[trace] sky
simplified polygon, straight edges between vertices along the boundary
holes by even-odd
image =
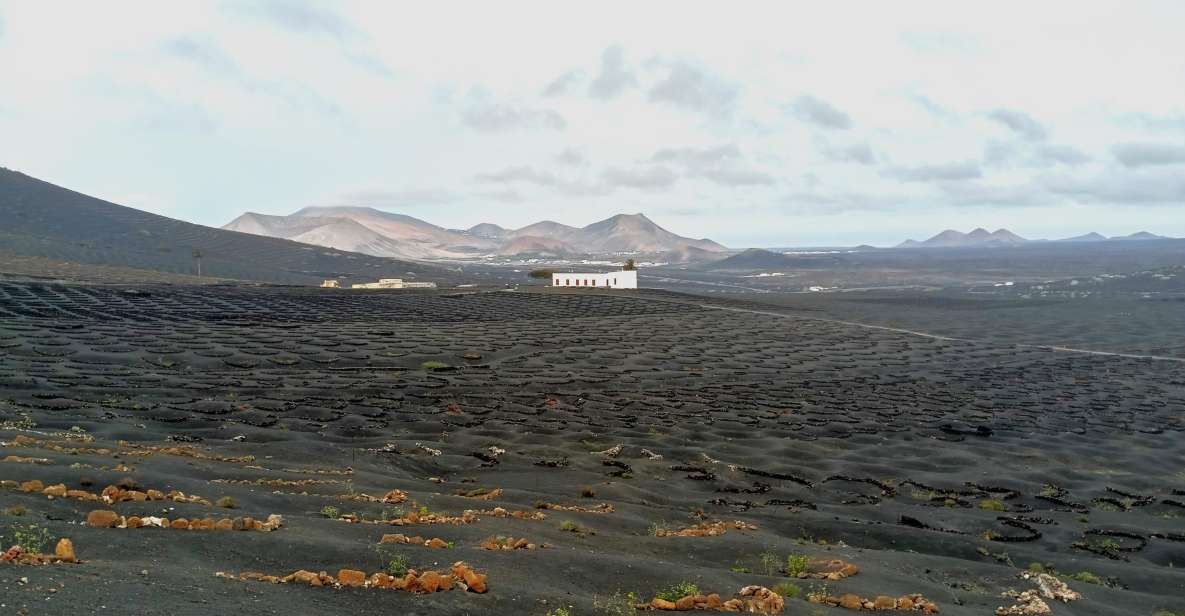
[[[0,165],[109,201],[217,227],[248,211],[283,215],[311,205],[363,205],[403,213],[454,229],[487,221],[514,228],[544,219],[580,226],[617,214],[641,212],[676,234],[714,239],[731,247],[893,244],[908,238],[923,239],[946,228],[1005,227],[1031,239],[1064,237],[1095,231],[1111,236],[1143,230],[1185,236],[1185,2],[693,2],[295,2],[290,0],[102,3],[0,0]]]

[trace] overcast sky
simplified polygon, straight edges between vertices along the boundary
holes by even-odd
[[[641,212],[673,231],[738,247],[894,243],[949,228],[1006,227],[1027,237],[1060,237],[1095,231],[1110,235],[1143,230],[1185,237],[1185,2],[708,2],[287,2],[55,2],[0,0],[0,165],[108,200],[216,227],[245,211],[286,214],[308,205],[371,205],[456,228],[489,221],[513,228],[545,218],[580,226],[617,212]]]

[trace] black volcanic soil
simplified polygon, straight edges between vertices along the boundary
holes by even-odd
[[[648,597],[682,579],[727,596],[746,584],[775,585],[787,576],[762,569],[762,553],[846,559],[860,567],[859,575],[827,583],[830,594],[925,594],[947,615],[983,615],[1010,603],[1000,592],[1032,587],[1017,574],[1034,561],[1066,573],[1091,572],[1106,584],[1068,581],[1084,598],[1054,608],[1054,614],[1149,615],[1159,609],[1181,611],[1185,587],[1185,371],[1181,363],[1061,352],[981,342],[949,341],[806,318],[745,312],[769,307],[660,293],[361,293],[314,289],[77,286],[0,282],[0,454],[49,462],[0,461],[0,478],[96,490],[130,476],[140,487],[235,499],[235,511],[175,502],[124,502],[111,507],[123,515],[205,516],[282,514],[286,525],[274,532],[95,529],[83,525],[92,503],[3,489],[0,504],[28,509],[21,517],[0,513],[0,533],[30,522],[72,539],[83,564],[35,567],[0,564],[0,614],[543,614],[562,605],[581,615],[615,613],[596,606],[617,590]],[[216,578],[214,572],[379,569],[375,545],[382,534],[397,532],[454,541],[452,549],[397,546],[413,567],[443,568],[460,559],[488,574],[489,592],[432,594],[241,582]],[[328,520],[319,513],[327,504],[376,519],[392,506],[346,499],[350,494],[380,494],[404,489],[415,503],[454,516],[469,508],[533,511],[536,502],[613,507],[611,514],[547,510],[544,521],[479,516],[475,524],[398,527]],[[652,536],[652,525],[685,526],[700,518],[751,523],[758,529],[702,538]],[[512,535],[555,546],[533,551],[484,551],[476,544],[493,535]],[[791,599],[786,614],[847,614]],[[191,455],[145,454],[146,446],[187,446]],[[315,480],[299,488],[226,480]],[[481,488],[504,490],[489,502],[456,494]]]

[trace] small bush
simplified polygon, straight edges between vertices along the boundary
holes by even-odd
[[[19,525],[12,525],[7,534],[7,545],[20,545],[26,552],[35,553],[44,553],[51,539],[48,529],[35,524]]]
[[[731,566],[730,569],[733,573],[737,573],[746,574],[751,573],[751,569],[742,565],[738,561]]]
[[[783,582],[776,585],[772,590],[781,596],[786,599],[794,599],[799,597],[802,591],[798,585],[788,582]]]
[[[760,555],[760,562],[763,573],[771,576],[777,574],[780,563],[779,557],[774,552],[765,552]]]
[[[1039,574],[1041,573],[1054,574],[1055,570],[1052,564],[1039,562],[1031,562],[1028,566],[1028,571]]]
[[[402,555],[392,555],[387,561],[384,568],[391,576],[401,577],[405,576],[409,569],[409,563],[406,557]]]
[[[979,502],[979,508],[985,510],[1000,512],[1005,511],[1006,507],[1002,501],[995,499],[984,499]]]
[[[572,612],[568,608],[560,607],[548,612],[546,616],[572,616]]]
[[[237,503],[232,497],[228,496],[223,496],[217,500],[215,504],[217,507],[231,509],[237,508]]]
[[[798,554],[792,554],[787,557],[787,562],[786,571],[788,576],[796,578],[806,573],[809,559],[806,555]]]
[[[605,616],[637,616],[637,611],[636,605],[640,602],[637,596],[634,592],[624,593],[617,591],[606,597],[594,596],[593,605],[594,609],[599,613]]]
[[[320,510],[320,515],[326,518],[335,519],[340,516],[340,511],[337,507],[331,506],[325,506]]]
[[[13,505],[15,506],[8,507],[4,509],[4,513],[8,516],[17,517],[24,516],[27,512],[27,508],[22,505]]]
[[[1070,579],[1085,583],[1097,585],[1103,585],[1104,583],[1103,579],[1096,575],[1088,571],[1083,571],[1067,576]]]
[[[674,602],[686,596],[693,595],[700,595],[700,590],[696,584],[688,581],[683,581],[657,594],[657,597],[665,600]]]
[[[582,498],[595,498],[595,490],[591,487],[586,486],[582,488],[581,493]]]
[[[578,533],[583,532],[583,528],[579,524],[575,522],[570,520],[566,520],[560,524],[559,528],[561,531]]]
[[[429,371],[446,369],[452,367],[448,364],[443,362],[437,361],[424,361],[420,366],[421,369],[425,371]]]

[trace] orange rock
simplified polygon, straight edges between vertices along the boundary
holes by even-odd
[[[720,595],[716,593],[713,593],[706,596],[706,600],[705,605],[708,609],[719,609],[722,605],[722,601]]]
[[[44,488],[44,486],[40,480],[31,480],[21,483],[21,491],[29,493],[41,492]]]
[[[839,599],[839,606],[851,610],[860,610],[863,606],[863,600],[858,596],[850,593],[842,595]]]
[[[73,545],[71,540],[67,538],[61,538],[55,548],[55,557],[62,562],[72,563],[76,562],[76,557]]]
[[[440,582],[440,590],[444,591],[451,590],[454,584],[453,581],[453,577],[449,575],[442,575]]]
[[[734,612],[739,612],[747,608],[744,601],[735,598],[724,602],[720,608],[721,611]]]
[[[158,490],[149,489],[146,493],[148,500],[165,500],[165,494]]]
[[[233,520],[229,518],[222,518],[215,523],[215,529],[220,530],[233,530]]]
[[[902,596],[897,601],[897,605],[898,609],[903,610],[912,610],[914,607],[914,602],[912,598],[908,596]]]
[[[681,611],[693,610],[695,606],[694,596],[689,595],[678,599],[675,603],[675,609]]]
[[[434,538],[430,540],[424,545],[430,548],[440,549],[447,547],[447,543],[439,538]]]
[[[439,573],[430,570],[421,575],[419,579],[420,588],[425,592],[430,593],[434,593],[440,588],[441,582],[441,577]]]
[[[96,528],[108,528],[113,527],[119,524],[120,517],[116,512],[108,510],[92,510],[87,517],[87,525]]]
[[[471,591],[480,594],[486,592],[486,574],[479,574],[474,571],[467,569],[464,575],[464,581]]]
[[[349,587],[361,587],[365,584],[366,577],[364,572],[356,570],[342,569],[338,573],[337,580],[341,585]]]
[[[184,518],[179,518],[172,521],[170,525],[171,529],[185,530],[189,529],[190,525],[189,521]]]
[[[657,610],[676,610],[676,603],[656,597],[650,602],[650,608]]]
[[[89,500],[93,498],[92,494],[83,490],[67,490],[66,497],[78,499],[84,499]]]
[[[66,485],[62,484],[58,484],[46,487],[42,491],[43,494],[47,496],[60,497],[65,497],[67,493]]]
[[[133,529],[140,528],[144,526],[142,518],[134,516],[125,520],[125,524],[126,528]]]
[[[881,610],[892,610],[897,608],[897,601],[895,598],[887,596],[877,596],[874,601],[874,609]]]

